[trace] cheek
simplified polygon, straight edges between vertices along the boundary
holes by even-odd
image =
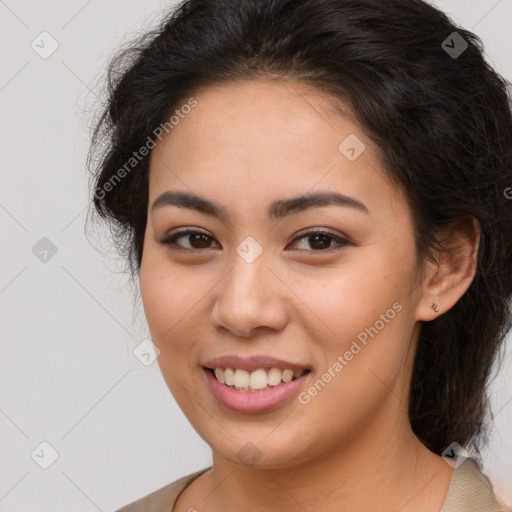
[[[208,314],[205,310],[208,298],[208,292],[214,284],[196,267],[189,268],[171,263],[164,251],[153,251],[149,249],[144,256],[141,263],[140,278],[140,287],[144,311],[153,342],[160,350],[161,354],[159,358],[166,366],[176,366],[177,361],[183,367],[185,360],[194,363],[197,333],[202,330],[201,325],[206,325],[209,320]]]
[[[410,341],[411,311],[407,303],[413,266],[410,260],[396,258],[391,252],[386,255],[381,246],[359,252],[356,259],[337,269],[331,269],[320,279],[302,279],[300,287],[296,289],[298,297],[307,297],[306,303],[311,306],[311,311],[307,312],[305,328],[310,330],[310,337],[316,341],[323,354],[324,372],[329,370],[336,375],[336,384],[332,388],[350,390],[350,395],[362,399],[383,387],[372,371],[385,382],[392,382],[404,361]],[[337,401],[336,394],[331,397]]]
[[[382,255],[374,261],[362,259],[358,262],[350,263],[334,269],[327,269],[323,275],[318,273],[310,278],[302,277],[293,290],[299,298],[304,298],[304,303],[310,307],[307,318],[311,319],[308,323],[313,326],[312,322],[319,327],[315,329],[325,331],[326,337],[320,338],[335,345],[370,326],[380,319],[380,315],[391,309],[390,315],[396,313],[392,308],[394,302],[400,302],[401,298],[407,293],[405,286],[407,282],[403,275],[390,265],[384,264]]]
[[[150,246],[143,254],[140,273],[140,284],[142,299],[146,316],[150,327],[161,335],[167,331],[185,314],[188,303],[193,299],[193,287],[191,282],[183,277],[183,273],[171,265],[170,261],[159,251],[155,250]]]
[[[152,335],[153,341],[162,351],[166,344],[166,340],[171,339],[180,324],[179,320],[186,315],[188,301],[187,292],[190,288],[190,283],[185,283],[179,279],[180,275],[178,272],[172,272],[169,263],[162,260],[162,258],[148,250],[143,256],[140,273],[140,287],[145,316]]]
[[[140,275],[140,284],[141,294],[145,315],[150,329],[154,338],[160,338],[165,331],[165,324],[168,323],[169,317],[165,312],[171,312],[175,310],[170,303],[173,294],[163,293],[166,288],[162,273],[161,268],[148,251],[144,253],[141,264]]]

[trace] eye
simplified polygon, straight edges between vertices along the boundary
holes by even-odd
[[[348,240],[328,231],[319,229],[317,230],[311,230],[301,234],[294,239],[291,243],[304,239],[309,246],[314,249],[313,252],[331,252],[332,248],[331,244],[333,241],[342,247],[349,244]],[[298,249],[301,250],[305,250],[311,252],[309,249]]]
[[[209,243],[214,239],[202,231],[187,229],[168,236],[157,242],[169,246],[174,246],[173,249],[179,250],[210,249]],[[187,240],[189,245],[185,247],[175,242],[183,237]]]
[[[190,229],[186,229],[175,233],[157,241],[158,243],[169,246],[176,250],[184,250],[186,251],[210,249],[213,238],[204,232]],[[336,234],[320,229],[305,232],[294,238],[291,243],[294,244],[300,240],[305,239],[313,250],[305,249],[298,249],[301,251],[305,250],[309,252],[331,252],[333,241],[342,247],[348,245],[350,242]],[[183,238],[188,241],[188,246],[184,246],[176,242]]]

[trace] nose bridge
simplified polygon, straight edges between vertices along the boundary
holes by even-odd
[[[270,273],[267,267],[268,251],[264,251],[263,247],[253,236],[247,236],[236,246],[230,262],[232,269],[228,277],[227,284],[229,289],[228,292],[237,295],[240,293],[248,298],[254,297],[260,290],[258,290],[258,281],[267,276],[265,275]]]
[[[250,249],[246,252],[240,251],[245,247],[241,244],[237,249],[237,254],[232,257],[231,270],[226,277],[222,291],[223,299],[226,303],[230,302],[230,308],[233,308],[241,312],[245,310],[247,314],[255,314],[250,311],[261,307],[264,300],[265,302],[265,290],[269,285],[269,272],[267,265],[266,257],[262,254],[256,256]]]
[[[282,303],[277,295],[275,288],[275,278],[267,267],[268,262],[265,254],[250,240],[246,240],[237,247],[231,262],[231,269],[220,284],[219,291],[213,311],[213,320],[215,325],[224,327],[241,336],[247,336],[255,327],[266,326],[275,329],[280,329],[286,320],[286,314]]]

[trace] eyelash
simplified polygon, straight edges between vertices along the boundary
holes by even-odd
[[[330,247],[326,249],[310,250],[298,249],[299,252],[328,253],[339,250],[350,243],[349,241],[329,231],[317,229],[300,233],[289,243],[293,243],[301,239],[316,235],[324,235],[330,238],[339,244],[339,247],[334,249]],[[211,236],[201,231],[188,229],[177,232],[158,241],[158,243],[165,245],[175,251],[192,252],[209,250],[210,248],[199,249],[182,247],[175,243],[177,240],[188,235],[206,235],[209,239],[214,240]]]

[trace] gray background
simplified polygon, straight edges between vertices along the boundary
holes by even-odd
[[[85,163],[92,115],[102,92],[99,86],[109,54],[138,33],[153,25],[171,2],[155,1],[74,0],[66,2],[0,1],[1,66],[0,70],[1,148],[0,225],[1,229],[0,276],[0,511],[111,511],[186,474],[210,464],[210,450],[188,423],[169,392],[155,362],[146,368],[131,352],[149,334],[140,308],[134,308],[131,292],[108,243],[108,234],[100,231],[92,241],[103,253],[92,247],[84,233],[88,196]],[[511,46],[512,0],[453,0],[434,2],[466,28],[474,30],[486,43],[488,59],[507,79],[512,80]],[[489,449],[485,451],[485,469],[501,499],[512,506],[512,409],[511,348],[491,388],[495,420]],[[39,34],[46,30],[59,45],[56,51],[45,60],[30,46],[33,40],[41,52],[51,49],[52,40]],[[56,254],[32,253],[33,246],[45,250],[46,236],[57,249]],[[48,442],[59,456],[46,470],[40,466],[51,462],[52,449],[40,443]]]

